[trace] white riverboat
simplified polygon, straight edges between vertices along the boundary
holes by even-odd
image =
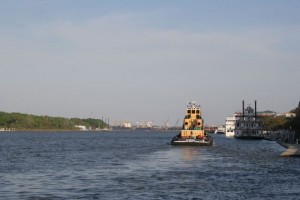
[[[233,133],[235,133],[235,129],[236,117],[237,114],[233,115],[235,116],[226,117],[225,126],[225,136],[231,138],[233,138],[235,134]]]
[[[225,127],[223,126],[219,126],[215,131],[214,133],[217,134],[225,134]]]

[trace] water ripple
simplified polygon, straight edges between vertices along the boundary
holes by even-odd
[[[175,133],[140,132],[128,133],[115,132],[109,133],[82,133],[78,132],[62,133],[17,133],[0,134],[1,141],[0,146],[0,199],[123,199],[273,199],[299,199],[300,171],[300,159],[294,158],[283,158],[279,156],[284,149],[274,142],[266,141],[243,141],[226,138],[222,135],[214,135],[214,147],[176,147],[169,145],[170,140]]]

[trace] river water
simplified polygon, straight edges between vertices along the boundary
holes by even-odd
[[[175,147],[170,145],[170,140],[177,132],[165,132],[136,131],[132,132],[20,132],[0,133],[0,199],[130,199],[267,199],[300,199],[300,159],[279,157],[285,149],[273,141],[246,141],[227,138],[223,135],[212,135],[214,142],[213,147]]]

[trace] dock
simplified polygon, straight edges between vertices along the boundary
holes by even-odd
[[[286,149],[286,151],[282,152],[280,156],[285,157],[300,157],[300,144],[293,144],[282,142],[284,141],[277,140],[276,142],[282,146],[288,149]]]

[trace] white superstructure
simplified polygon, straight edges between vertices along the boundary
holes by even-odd
[[[215,134],[225,134],[225,127],[221,125],[222,126],[217,126],[219,127],[215,130]]]
[[[234,135],[235,131],[236,115],[233,116],[227,117],[226,116],[225,129],[225,133],[226,137],[230,137],[233,138],[235,134]]]

